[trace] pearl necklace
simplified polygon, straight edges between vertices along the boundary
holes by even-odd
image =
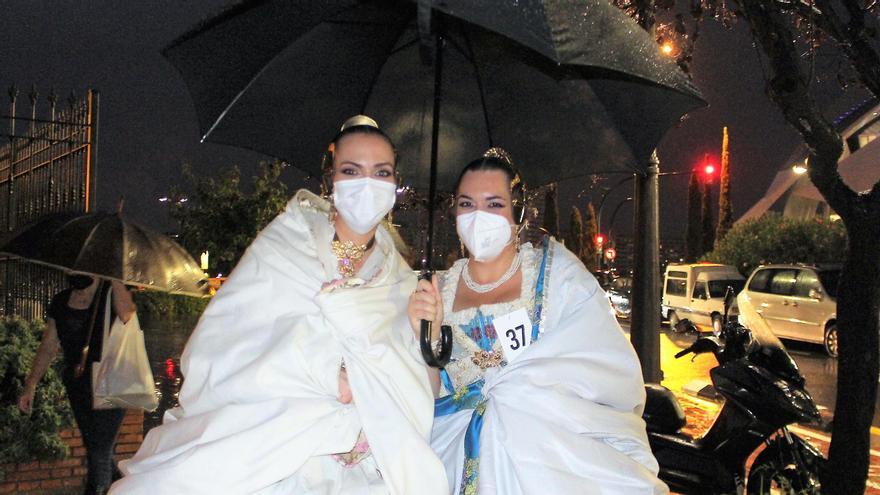
[[[462,271],[462,277],[467,287],[474,292],[482,294],[489,292],[497,288],[512,278],[521,265],[521,254],[517,252],[508,269],[498,280],[487,284],[480,284],[474,281],[471,276],[468,269],[469,265],[469,259],[465,264]]]

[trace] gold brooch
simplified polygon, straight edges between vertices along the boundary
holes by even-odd
[[[355,274],[355,266],[356,262],[362,259],[367,250],[371,248],[376,238],[371,239],[367,244],[362,245],[358,245],[350,241],[340,241],[336,235],[330,245],[333,252],[338,261],[338,270],[344,278],[352,278]]]
[[[471,359],[473,363],[482,369],[485,369],[489,367],[497,367],[501,365],[503,357],[501,353],[496,353],[496,352],[480,350],[480,351],[475,352]]]

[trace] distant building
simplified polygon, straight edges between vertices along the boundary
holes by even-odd
[[[858,192],[868,190],[880,179],[880,130],[880,104],[875,98],[864,102],[838,118],[835,125],[844,140],[844,149],[838,164],[838,170],[845,183]],[[829,220],[833,221],[839,219],[812,184],[806,172],[808,164],[806,160],[808,153],[805,145],[801,145],[779,171],[764,196],[741,217],[736,223],[762,216],[767,211],[779,212],[788,218]]]

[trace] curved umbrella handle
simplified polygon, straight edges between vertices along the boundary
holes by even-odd
[[[436,357],[431,345],[431,334],[432,322],[425,320],[421,320],[420,339],[420,348],[422,356],[425,361],[429,366],[437,368],[442,368],[450,361],[452,349],[452,331],[450,326],[446,325],[441,326],[440,348]]]
[[[432,322],[427,320],[421,320],[420,335],[419,343],[422,356],[425,361],[429,366],[437,368],[443,368],[450,361],[453,343],[452,338],[452,330],[450,326],[446,325],[441,325],[441,332],[439,353],[435,354],[431,344]],[[423,280],[430,280],[432,275],[431,270],[425,270],[420,274],[419,278]]]

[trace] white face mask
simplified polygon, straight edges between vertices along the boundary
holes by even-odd
[[[367,178],[362,179],[342,180],[334,182],[333,201],[337,212],[351,230],[358,234],[365,234],[375,227],[394,205],[396,198],[396,183]]]
[[[511,241],[512,235],[512,229],[507,219],[500,215],[479,210],[456,216],[456,227],[459,237],[476,260],[480,262],[486,262],[495,259]]]

